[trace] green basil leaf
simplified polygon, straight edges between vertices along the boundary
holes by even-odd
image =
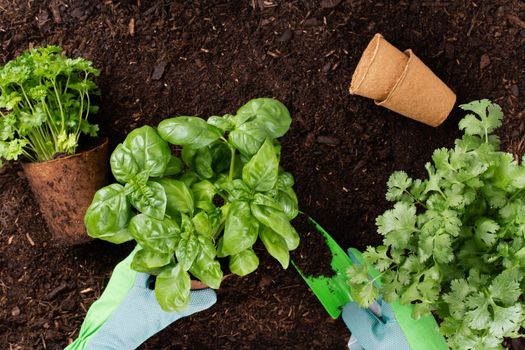
[[[192,233],[184,232],[181,234],[181,238],[175,250],[175,254],[179,263],[184,270],[188,271],[199,253],[200,249],[197,235],[193,231]]]
[[[216,185],[221,189],[227,192],[228,196],[228,201],[232,202],[240,200],[246,201],[252,199],[253,197],[250,190],[246,184],[240,179],[236,179],[232,181],[228,181],[226,177],[225,181],[217,182],[216,181]]]
[[[212,116],[207,119],[207,123],[216,127],[224,131],[230,131],[234,129],[235,125],[229,120],[223,117],[219,116]]]
[[[289,251],[296,249],[299,244],[299,237],[297,233],[290,223],[288,218],[282,210],[279,203],[273,199],[259,193],[255,195],[254,200],[250,206],[252,214],[256,219],[264,225],[271,228],[285,240]]]
[[[223,277],[223,273],[219,262],[215,258],[216,254],[214,245],[212,240],[199,237],[200,246],[201,248],[199,253],[190,269],[190,272],[201,281],[210,287],[215,289],[219,289]]]
[[[170,176],[178,174],[182,171],[182,162],[179,157],[172,156],[171,157],[163,176]]]
[[[288,218],[290,220],[294,219],[299,213],[297,196],[291,187],[285,188],[287,189],[277,191],[277,195],[275,199],[279,202],[284,212]]]
[[[213,171],[217,173],[221,173],[229,170],[231,161],[231,152],[230,147],[226,144],[222,142],[218,142],[210,146],[210,150],[213,161],[212,162],[212,167]]]
[[[249,122],[241,125],[231,132],[229,133],[228,140],[230,144],[240,151],[242,155],[250,156],[256,153],[264,142],[268,136],[266,131],[258,124],[254,122]]]
[[[217,257],[222,258],[223,258],[229,255],[223,251],[223,246],[224,238],[222,237],[220,237],[217,244],[217,248],[216,253],[217,253]]]
[[[212,166],[213,160],[211,152],[209,147],[205,147],[198,149],[194,159],[195,171],[202,177],[208,179],[214,176],[214,172]]]
[[[139,167],[135,160],[131,151],[122,144],[119,144],[115,149],[112,154],[110,158],[110,164],[112,172],[116,180],[121,183],[126,183],[137,174],[140,172]]]
[[[193,196],[195,201],[195,207],[204,210],[208,212],[215,210],[215,206],[213,204],[213,199],[217,191],[216,187],[210,182],[206,180],[203,180],[192,185],[191,189],[192,189]]]
[[[128,134],[123,144],[131,153],[141,171],[147,171],[150,177],[161,177],[165,172],[171,157],[171,151],[168,145],[158,134],[155,129],[149,126],[143,126],[143,127],[135,129]]]
[[[156,274],[160,271],[160,268],[170,263],[172,258],[173,254],[167,253],[159,253],[155,251],[150,251],[146,249],[140,249],[134,256],[130,266],[134,271]]]
[[[198,175],[191,171],[185,171],[185,172],[181,177],[180,175],[179,180],[185,183],[187,187],[190,187],[199,180],[199,179]]]
[[[192,219],[193,222],[195,227],[196,232],[200,235],[206,236],[209,237],[213,237],[214,229],[213,231],[212,223],[211,223],[207,213],[203,211],[195,215]]]
[[[226,217],[223,241],[222,252],[228,255],[234,255],[251,247],[257,239],[258,234],[259,224],[251,215],[249,203],[242,201],[232,202],[231,204]]]
[[[186,147],[182,149],[181,153],[181,157],[183,161],[190,169],[195,170],[195,157],[197,153],[197,150]]]
[[[283,136],[288,130],[291,124],[291,119],[289,111],[284,104],[277,100],[269,98],[257,98],[249,101],[237,110],[237,116],[241,117],[246,116],[254,117],[250,122],[255,122],[262,126],[266,131],[268,136],[272,138],[277,138]]]
[[[180,238],[180,230],[175,221],[167,218],[163,220],[158,220],[144,214],[138,214],[132,218],[128,229],[130,233],[140,246],[150,251],[167,254],[173,254]]]
[[[282,267],[286,269],[288,267],[290,258],[287,244],[283,237],[275,232],[269,227],[264,227],[261,231],[259,235],[261,240],[271,256],[278,260]]]
[[[164,311],[172,312],[176,311],[179,312],[183,311],[188,307],[190,300],[190,296],[191,280],[189,274],[182,268],[180,264],[170,265],[164,268],[161,273],[157,276],[155,284],[155,294],[157,300]]]
[[[194,203],[192,193],[188,187],[184,182],[178,180],[163,178],[154,180],[157,182],[163,187],[166,194],[167,202],[166,207],[166,211],[171,217],[175,217],[179,215],[179,213],[188,213],[192,214],[194,209]]]
[[[181,116],[162,121],[158,127],[159,132],[162,138],[170,143],[196,149],[204,147],[219,139],[223,133],[220,129],[212,125],[206,123],[203,119],[197,117]]]
[[[250,248],[231,256],[229,262],[229,268],[231,272],[235,274],[240,276],[244,276],[253,272],[256,270],[259,264],[259,259],[253,250]]]
[[[167,197],[163,186],[157,182],[149,181],[145,184],[138,181],[136,182],[129,182],[126,186],[129,196],[131,204],[142,213],[162,221],[165,214],[167,203]]]
[[[283,172],[278,175],[277,186],[280,189],[289,188],[287,187],[292,187],[295,183],[293,175],[287,172]]]
[[[277,183],[279,163],[274,151],[273,145],[269,138],[267,139],[257,153],[253,157],[244,167],[242,173],[242,179],[249,187],[260,192],[270,191]]]
[[[95,194],[92,202],[88,208],[85,215],[84,220],[88,235],[92,237],[102,239],[114,243],[121,243],[133,239],[126,229],[132,214],[129,203],[124,191],[124,187],[118,184],[112,184],[98,190]]]

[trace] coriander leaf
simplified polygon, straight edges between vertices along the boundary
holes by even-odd
[[[389,179],[387,183],[388,189],[386,195],[386,199],[389,201],[395,201],[400,200],[405,192],[411,187],[412,181],[404,171],[397,171],[392,174]]]
[[[415,230],[416,216],[416,207],[403,202],[399,202],[395,204],[393,209],[387,211],[376,219],[376,224],[378,227],[378,232],[385,236],[385,242],[387,245],[391,245],[395,248],[399,248],[407,246]]]

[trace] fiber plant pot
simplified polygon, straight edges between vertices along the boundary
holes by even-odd
[[[92,239],[87,235],[84,225],[83,219],[86,211],[91,202],[96,191],[108,183],[108,139],[104,138],[99,140],[95,147],[73,155],[42,162],[24,163],[23,168],[32,190],[40,207],[41,212],[52,234],[53,240],[60,245],[74,245],[87,242]]]
[[[350,87],[350,93],[372,98],[377,105],[385,107],[402,115],[434,127],[438,126],[447,118],[455,104],[456,96],[449,87],[445,84],[409,49],[403,53],[388,43],[380,34],[376,34],[365,50],[354,73]],[[403,60],[400,55],[405,56]]]

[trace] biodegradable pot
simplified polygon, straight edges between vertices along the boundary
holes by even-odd
[[[375,101],[377,105],[385,107],[398,113],[410,118],[434,127],[438,126],[447,118],[455,104],[456,96],[447,85],[440,80],[410,49],[405,51],[409,59],[407,64],[400,78],[385,100],[379,101]]]
[[[402,74],[408,62],[408,57],[402,52],[385,40],[381,34],[377,33],[370,42],[363,53],[352,77],[351,85],[349,89],[350,93],[377,100],[384,100],[388,95]]]
[[[209,286],[202,282],[201,281],[192,279],[191,282],[191,290],[198,290],[203,289],[210,288]],[[230,273],[223,276],[222,281],[222,283],[223,281],[234,275]]]
[[[405,116],[434,127],[440,125],[447,117],[455,104],[456,96],[410,49],[403,53],[389,43],[378,33],[373,38],[365,50],[352,77],[352,81],[349,90],[351,94],[355,94],[374,99],[376,104],[387,108]]]
[[[69,156],[48,161],[22,164],[24,171],[55,242],[61,245],[73,245],[86,242],[91,239],[86,233],[83,220],[86,211],[91,202],[94,195],[97,190],[107,184],[108,166],[108,138],[102,138],[94,148]]]

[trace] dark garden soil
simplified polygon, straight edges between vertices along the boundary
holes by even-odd
[[[525,145],[525,65],[525,4],[519,0],[465,1],[401,1],[351,0],[285,1],[265,0],[225,1],[57,0],[25,1],[0,0],[0,63],[4,63],[29,47],[50,43],[62,45],[71,56],[83,55],[103,70],[98,82],[102,90],[100,122],[102,134],[110,137],[112,148],[132,129],[143,124],[156,125],[161,119],[178,114],[203,116],[231,112],[252,97],[273,96],[287,104],[293,116],[292,130],[282,139],[284,167],[296,176],[296,189],[302,210],[314,217],[345,248],[351,245],[361,249],[381,242],[375,231],[374,218],[389,206],[384,198],[385,183],[392,170],[403,169],[415,176],[423,176],[423,168],[434,148],[452,145],[461,113],[456,109],[443,126],[435,129],[409,120],[374,105],[371,100],[348,95],[347,88],[360,54],[374,33],[379,32],[401,49],[412,48],[458,95],[459,103],[481,98],[491,98],[502,106],[507,116],[499,132],[506,150],[522,156]],[[114,265],[131,251],[131,245],[117,246],[96,241],[73,249],[55,248],[18,164],[0,169],[0,349],[61,349],[76,336],[87,309],[100,294]],[[206,311],[179,321],[149,340],[141,349],[343,349],[350,335],[341,320],[331,320],[292,267],[283,272],[275,261],[261,252],[261,268],[246,278],[229,277],[218,292],[218,303]]]
[[[291,253],[291,257],[301,271],[306,276],[317,277],[321,276],[330,277],[336,273],[331,266],[332,254],[323,235],[317,229],[315,224],[309,220],[307,215],[298,215],[292,222],[294,227],[300,235],[301,242],[298,248]]]

